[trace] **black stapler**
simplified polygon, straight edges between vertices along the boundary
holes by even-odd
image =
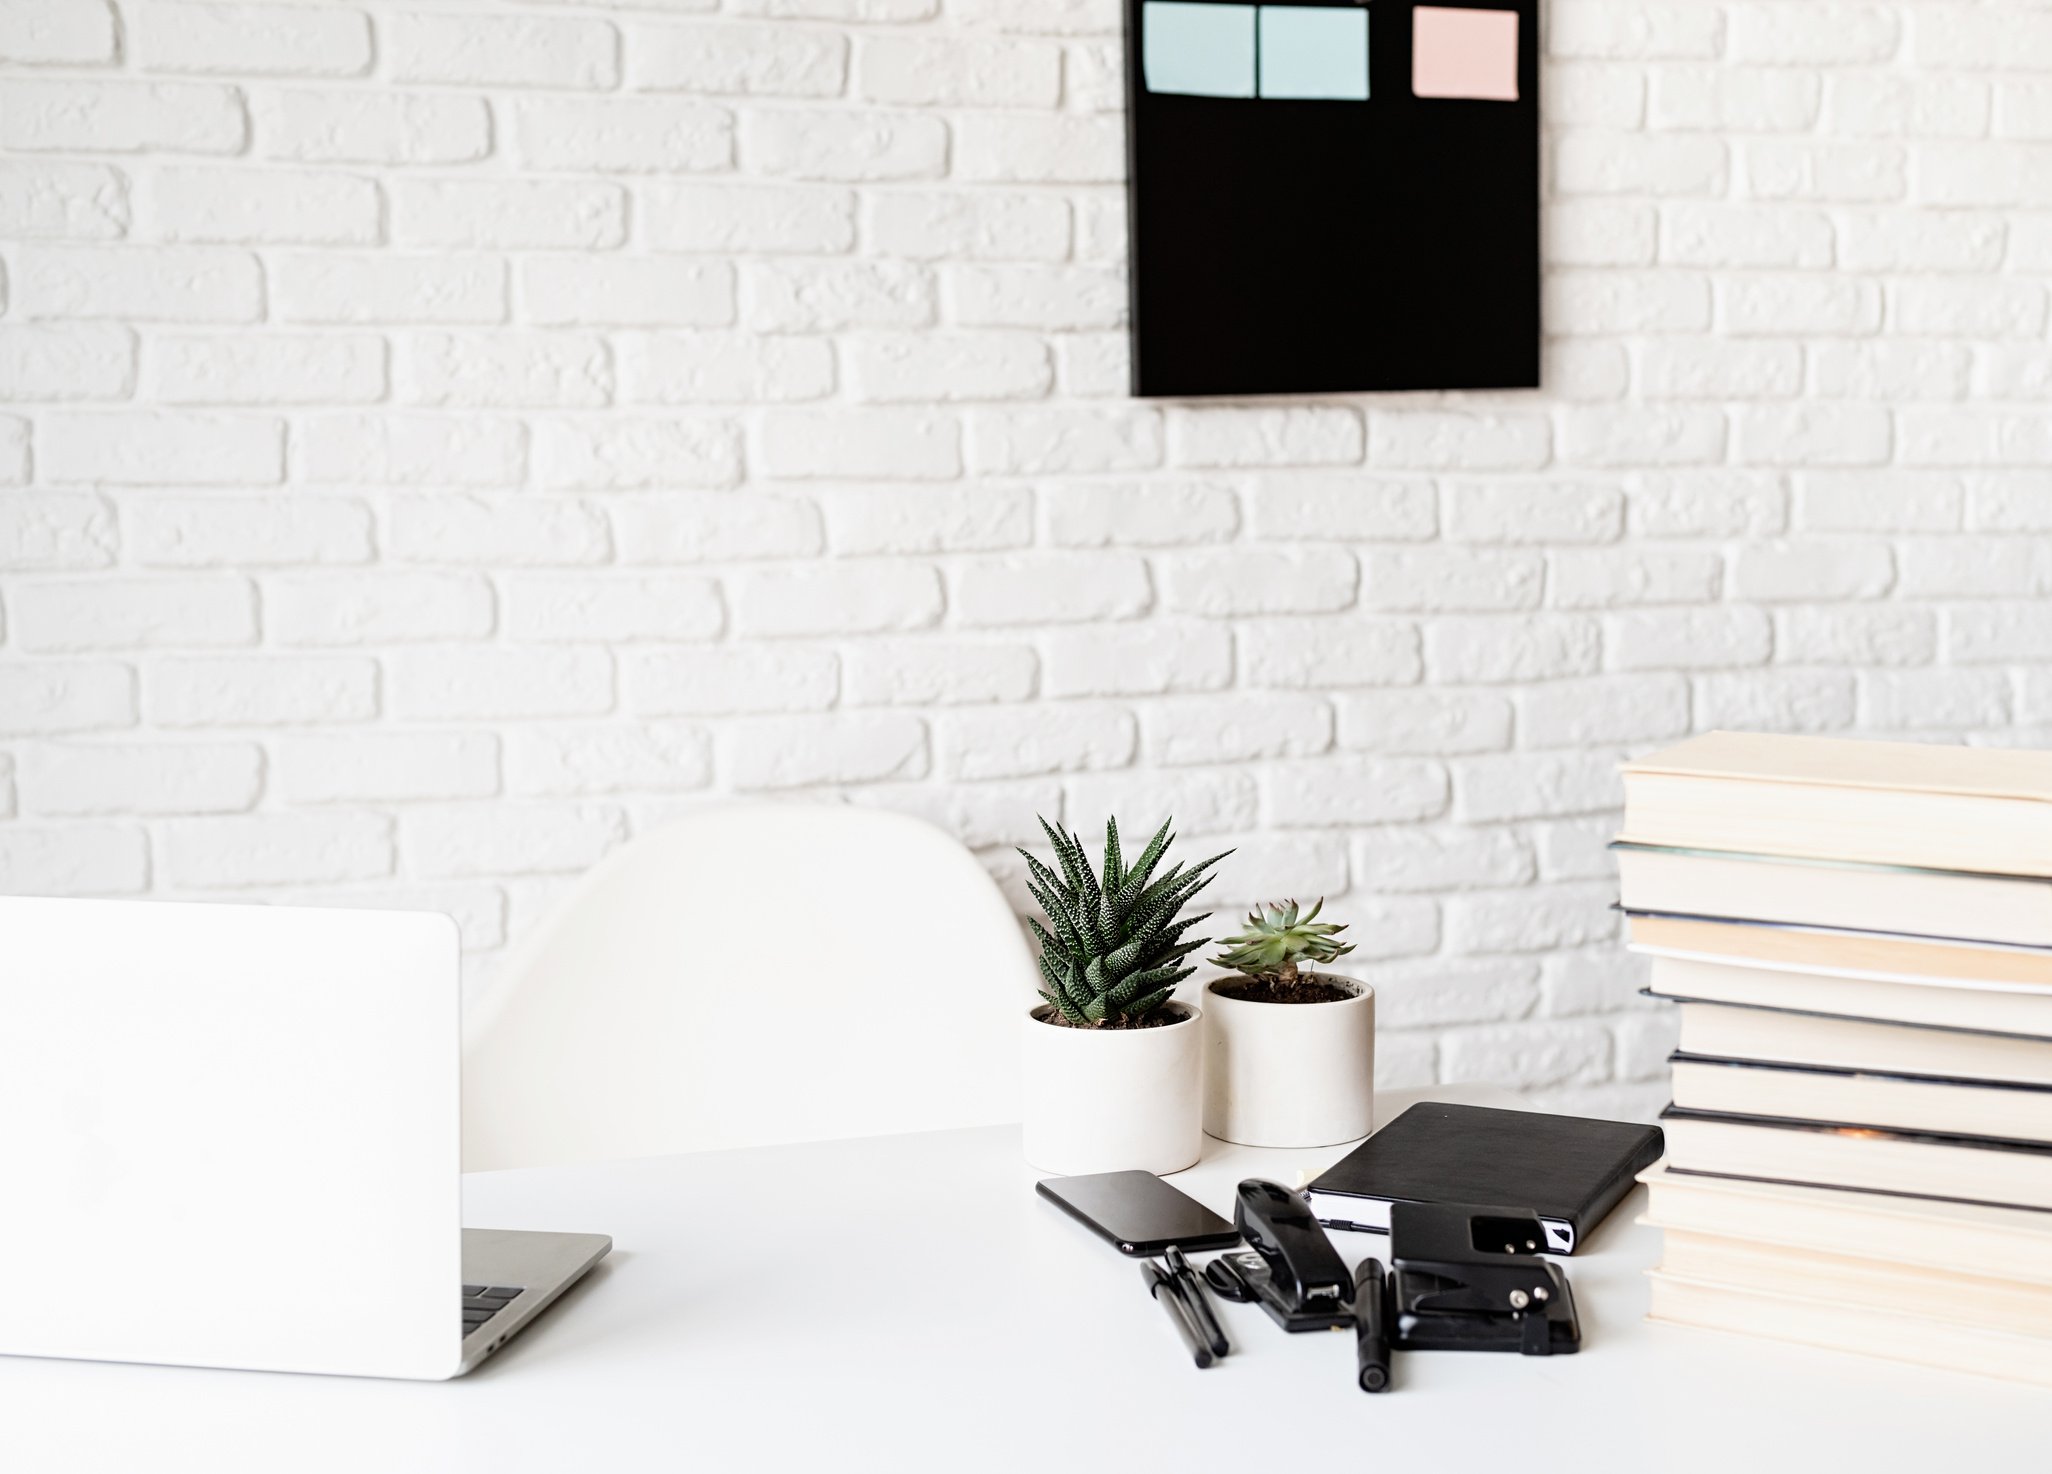
[[[1401,1349],[1499,1351],[1536,1355],[1570,1354],[1579,1349],[1579,1324],[1567,1276],[1555,1265],[1533,1256],[1546,1241],[1533,1215],[1515,1210],[1398,1201],[1391,1207],[1390,1244],[1393,1271],[1388,1280],[1390,1344]]]
[[[1289,1332],[1354,1328],[1353,1279],[1312,1212],[1304,1196],[1270,1180],[1250,1179],[1241,1182],[1236,1194],[1235,1225],[1252,1251],[1227,1254],[1206,1267],[1205,1279],[1223,1299],[1260,1304],[1277,1324]]]

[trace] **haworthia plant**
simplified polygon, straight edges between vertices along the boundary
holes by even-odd
[[[1180,861],[1155,879],[1154,873],[1175,838],[1166,821],[1129,866],[1123,862],[1116,819],[1108,820],[1100,875],[1074,833],[1040,820],[1053,850],[1060,873],[1021,848],[1029,869],[1028,887],[1047,920],[1028,920],[1040,944],[1041,997],[1070,1025],[1085,1027],[1133,1027],[1164,1006],[1177,985],[1195,971],[1181,960],[1206,945],[1208,937],[1185,941],[1184,934],[1205,919],[1205,915],[1176,920],[1178,913],[1212,878],[1208,873],[1225,853],[1186,869]]]

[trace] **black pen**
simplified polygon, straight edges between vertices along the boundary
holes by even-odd
[[[1213,1356],[1208,1346],[1203,1343],[1175,1281],[1150,1260],[1140,1266],[1151,1297],[1164,1308],[1199,1368],[1207,1368],[1212,1364]]]
[[[1389,1322],[1385,1272],[1379,1260],[1369,1255],[1356,1269],[1353,1305],[1356,1320],[1359,1385],[1364,1392],[1378,1393],[1388,1390],[1390,1383],[1390,1351]]]
[[[1165,1252],[1168,1269],[1182,1295],[1198,1333],[1208,1344],[1214,1355],[1221,1358],[1229,1353],[1230,1344],[1212,1306],[1210,1296],[1202,1280],[1194,1271],[1178,1246],[1169,1244]]]

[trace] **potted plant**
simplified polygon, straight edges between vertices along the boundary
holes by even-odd
[[[1311,965],[1330,963],[1353,949],[1336,938],[1345,925],[1318,922],[1322,900],[1302,916],[1295,901],[1265,906],[1249,914],[1244,931],[1225,940],[1226,952],[1211,960],[1236,975],[1210,980],[1206,993],[1209,1022],[1205,1131],[1233,1143],[1270,1147],[1314,1147],[1351,1141],[1368,1135],[1374,1124],[1374,990],[1359,980],[1309,971]]]
[[[1161,1175],[1195,1164],[1202,1150],[1202,1019],[1199,1010],[1171,1000],[1176,986],[1195,971],[1182,961],[1210,940],[1184,938],[1205,917],[1176,918],[1185,905],[1210,882],[1209,872],[1223,854],[1186,869],[1180,862],[1155,875],[1175,836],[1166,822],[1129,866],[1124,862],[1115,818],[1106,825],[1101,871],[1095,871],[1077,836],[1042,819],[1060,873],[1022,849],[1029,869],[1028,886],[1045,917],[1028,921],[1040,945],[1041,1001],[1024,1020],[1024,1152],[1033,1165],[1060,1174],[1142,1169]]]

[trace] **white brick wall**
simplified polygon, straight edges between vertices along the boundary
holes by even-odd
[[[982,850],[1008,885],[1036,810],[1085,826],[1176,811],[1194,846],[1238,846],[1219,903],[1330,891],[1385,994],[1383,1060],[1393,1079],[1493,1076],[1590,1108],[1646,1109],[1663,1048],[1606,911],[1615,757],[1716,723],[2040,744],[2052,737],[2052,27],[2040,0],[1553,0],[1547,22],[1547,389],[1539,393],[1138,405],[1124,395],[1119,9],[1114,0],[493,0],[360,4],[0,0],[0,885],[12,890],[340,898],[451,909],[482,968],[574,872],[635,831],[715,792],[833,795],[931,816]]]

